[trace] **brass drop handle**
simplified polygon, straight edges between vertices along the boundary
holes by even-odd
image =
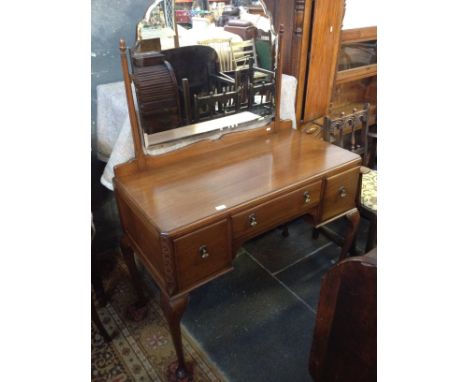
[[[253,227],[255,227],[257,224],[256,218],[255,214],[250,214],[248,218],[250,226]]]
[[[311,200],[310,193],[307,191],[305,191],[304,194],[304,202],[307,204],[311,202]]]
[[[202,259],[205,259],[209,257],[209,252],[208,254],[207,246],[205,245],[201,245],[199,249],[199,253]]]
[[[339,188],[339,195],[341,198],[345,198],[347,195],[347,191],[345,187],[343,186]]]

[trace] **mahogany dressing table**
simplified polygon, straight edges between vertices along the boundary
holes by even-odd
[[[131,87],[125,43],[121,40],[121,56],[136,159],[115,167],[114,187],[123,231],[122,250],[140,298],[144,300],[132,253],[137,255],[161,290],[161,306],[169,325],[178,360],[177,380],[191,380],[191,374],[184,359],[179,322],[187,305],[190,291],[230,271],[235,253],[245,241],[303,215],[307,216],[313,226],[318,227],[339,217],[346,216],[349,223],[341,258],[346,257],[356,233],[359,217],[355,203],[361,160],[360,156],[292,129],[290,121],[281,121],[277,106],[274,120],[266,126],[246,131],[229,133],[214,141],[205,140],[166,154],[155,156],[145,154]],[[276,105],[280,106],[281,75],[276,82]],[[278,73],[281,73],[281,54],[278,58]],[[282,32],[280,28],[280,53]]]

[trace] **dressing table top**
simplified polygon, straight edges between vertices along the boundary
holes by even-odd
[[[165,163],[152,169],[116,178],[115,185],[160,232],[176,236],[194,228],[217,220],[240,209],[289,191],[313,180],[319,180],[323,174],[329,175],[359,165],[361,157],[346,150],[303,134],[295,130],[281,128],[276,134],[264,134],[232,144],[227,137],[209,143],[216,148],[209,150],[192,150],[191,154],[172,153],[161,159]]]

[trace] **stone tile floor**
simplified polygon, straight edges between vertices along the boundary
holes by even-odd
[[[322,276],[338,259],[341,248],[321,236],[316,241],[312,238],[310,226],[301,218],[289,224],[290,237],[284,238],[279,229],[273,230],[245,244],[235,259],[234,271],[192,292],[190,302],[183,320],[183,325],[202,346],[230,381],[282,381],[312,381],[308,371],[308,361]],[[358,249],[364,248],[367,225],[364,221],[360,228]],[[338,233],[343,233],[342,224],[338,223],[333,226]]]

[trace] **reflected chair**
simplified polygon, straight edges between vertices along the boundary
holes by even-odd
[[[233,91],[224,91],[220,93],[215,93],[211,92],[208,96],[202,96],[194,95],[194,122],[199,122],[205,120],[209,120],[240,112],[241,103],[240,94],[241,88],[239,87]]]
[[[243,70],[248,70],[251,57],[254,61],[254,65],[257,66],[257,59],[256,52],[253,39],[248,40],[237,42],[231,42],[232,55],[233,63],[233,68],[238,71]]]
[[[274,91],[274,72],[258,67],[257,55],[254,40],[248,40],[239,42],[231,42],[233,64],[236,73],[240,73],[243,86],[242,102],[250,111],[254,104],[261,106],[256,108],[262,113],[267,113],[265,107],[271,112],[272,101],[273,99],[272,95]],[[232,75],[230,72],[226,74]]]
[[[258,82],[266,80],[268,77],[272,77],[275,74],[271,71],[259,67],[258,62],[257,54],[255,45],[254,40],[245,40],[247,41],[235,42],[231,42],[231,45],[234,70],[239,71],[249,71],[249,76],[250,74],[252,82]]]
[[[235,80],[223,75],[220,71],[220,64],[217,52],[212,46],[196,45],[176,48],[164,51],[165,60],[170,64],[174,72],[179,92],[179,103],[183,106],[185,123],[188,124],[192,123],[193,95],[204,96],[214,91],[220,90],[224,87],[235,86]]]
[[[198,44],[212,47],[216,52],[218,56],[220,68],[220,72],[226,72],[234,70],[232,51],[231,44],[231,38],[212,38],[210,39],[199,40]]]

